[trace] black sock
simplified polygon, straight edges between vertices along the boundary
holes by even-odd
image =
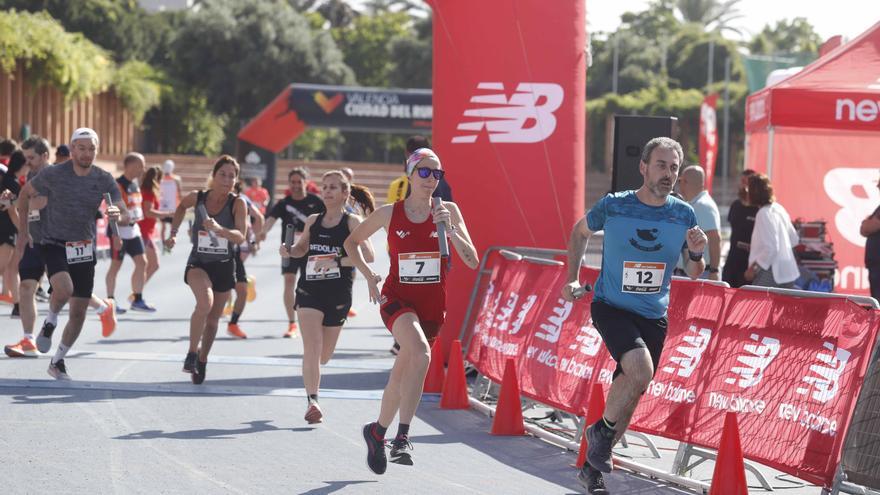
[[[19,311],[19,304],[21,303],[14,303],[14,311]]]
[[[396,438],[399,438],[403,436],[408,436],[410,425],[408,424],[399,423]]]
[[[241,315],[239,314],[241,313],[233,312],[232,312],[230,320],[230,324],[237,324],[238,321]]]
[[[142,301],[142,293],[134,293],[134,301],[137,302]]]
[[[616,422],[612,422],[603,416],[601,422],[600,420],[600,425],[601,425],[606,428],[613,431],[616,424]]]
[[[309,394],[308,397],[308,401],[309,403],[314,402],[318,403],[318,394]]]
[[[373,436],[378,440],[384,440],[385,435],[387,431],[387,427],[383,427],[377,422],[375,422],[373,428]]]

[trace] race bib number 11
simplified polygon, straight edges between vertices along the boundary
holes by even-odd
[[[666,267],[666,263],[646,262],[635,262],[625,261],[623,266],[622,287],[622,292],[626,293],[643,294],[648,294],[659,293],[663,282]]]
[[[440,283],[440,277],[441,257],[439,252],[422,252],[420,253],[405,253],[399,254],[399,279],[401,283],[410,284],[419,284]]]
[[[94,257],[94,249],[92,241],[78,241],[76,242],[69,242],[65,243],[67,263],[70,264],[84,263],[93,261]]]

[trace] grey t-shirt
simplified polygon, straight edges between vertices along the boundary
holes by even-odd
[[[79,177],[75,172],[72,160],[44,169],[31,182],[32,186],[39,194],[47,196],[47,205],[42,211],[43,217],[43,244],[60,242],[94,240],[96,233],[95,215],[99,208],[105,193],[110,193],[113,203],[121,201],[121,194],[112,175],[99,167],[91,166],[87,175]]]
[[[31,238],[35,245],[41,243],[43,238],[42,231],[43,233],[43,219],[45,214],[44,210],[29,210],[28,217],[28,228]],[[27,181],[32,181],[40,172],[29,171],[27,175]],[[53,165],[46,165],[44,168],[45,169]]]

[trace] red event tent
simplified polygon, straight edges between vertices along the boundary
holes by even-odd
[[[880,21],[860,36],[823,56],[795,75],[748,97],[746,107],[746,167],[767,174],[771,179],[777,199],[793,217],[808,220],[826,219],[829,240],[833,242],[839,266],[835,283],[835,292],[864,294],[869,292],[868,275],[863,263],[865,240],[859,233],[860,222],[880,205],[880,191],[877,186],[880,163]]]

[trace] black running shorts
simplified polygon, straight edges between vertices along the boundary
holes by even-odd
[[[188,285],[187,276],[191,269],[197,268],[206,272],[210,280],[212,288],[214,292],[226,292],[232,290],[235,284],[235,267],[232,259],[209,262],[202,262],[195,260],[188,261],[185,269],[184,280]]]
[[[94,285],[94,280],[96,260],[93,253],[91,261],[69,264],[67,260],[67,252],[65,247],[53,244],[43,244],[40,248],[43,259],[46,265],[47,274],[50,279],[57,273],[63,272],[67,272],[72,280],[73,288],[73,297],[82,298],[91,298]]]
[[[21,280],[34,280],[39,281],[45,273],[45,263],[38,244],[33,247],[26,246],[23,256],[19,263],[19,274]]]
[[[322,291],[322,293],[311,293],[306,291],[301,288],[297,288],[295,309],[306,308],[314,309],[323,313],[323,318],[322,325],[326,327],[336,327],[343,326],[347,319],[352,303],[352,295],[351,290],[347,291],[343,290],[335,291]]]
[[[123,260],[126,253],[133,258],[136,256],[145,254],[145,248],[143,240],[140,236],[130,239],[126,239],[122,240],[122,248],[119,252],[112,249],[112,244],[111,242],[112,258],[118,260]]]
[[[601,301],[594,299],[591,305],[591,314],[594,326],[601,336],[611,356],[618,364],[614,373],[614,377],[621,373],[622,369],[619,363],[624,353],[637,348],[646,348],[650,354],[655,373],[664,347],[668,324],[667,318],[649,319],[634,313],[614,307]]]

